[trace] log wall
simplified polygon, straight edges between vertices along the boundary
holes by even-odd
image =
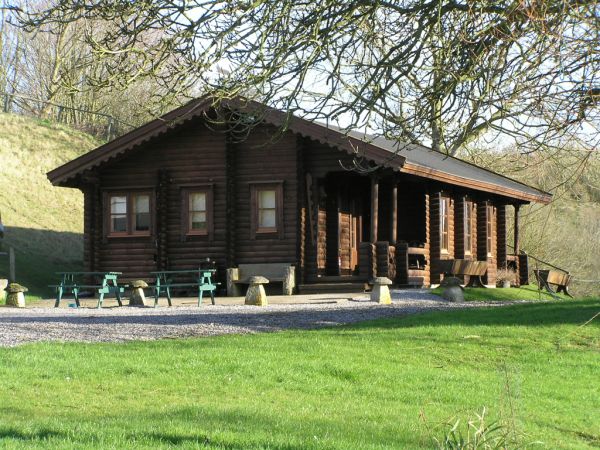
[[[97,173],[103,191],[130,192],[137,189],[151,192],[155,207],[152,236],[109,237],[102,216],[107,211],[100,194],[96,199],[92,190],[86,196],[87,235],[93,236],[94,245],[88,245],[86,252],[86,267],[101,270],[122,271],[125,279],[149,279],[149,272],[159,269],[179,270],[198,267],[206,258],[214,259],[221,270],[231,263],[285,262],[296,263],[297,257],[297,148],[295,135],[288,134],[272,143],[268,141],[275,131],[266,127],[256,129],[246,141],[228,145],[225,133],[210,130],[201,124],[196,123],[184,126],[105,166]],[[283,181],[283,238],[277,235],[250,237],[250,182]],[[182,190],[196,185],[211,186],[213,194],[212,213],[214,232],[207,236],[186,236],[182,219]],[[233,208],[228,211],[225,206],[233,201]]]
[[[248,138],[237,144],[236,167],[236,237],[235,241],[236,263],[256,263],[279,262],[296,263],[297,201],[297,140],[293,134],[288,133],[270,142],[277,130],[272,127],[259,127]],[[250,185],[254,182],[266,182],[268,181],[283,181],[283,237],[279,237],[276,233],[252,236],[251,223]]]
[[[84,253],[86,270],[123,271],[125,279],[149,279],[149,272],[159,269],[192,269],[208,258],[215,260],[219,269],[242,263],[281,262],[297,264],[299,281],[315,281],[318,275],[339,273],[340,259],[344,268],[350,264],[348,214],[340,214],[340,194],[348,194],[328,185],[327,175],[334,172],[348,174],[341,166],[351,166],[352,156],[320,143],[288,133],[273,139],[276,129],[266,126],[256,127],[246,140],[234,143],[224,132],[215,131],[196,121],[180,127],[104,165],[90,174],[98,183],[83,185],[85,207],[84,228]],[[424,247],[427,272],[424,285],[439,281],[430,271],[432,258],[464,257],[463,224],[464,193],[444,192],[451,196],[448,253],[441,254],[439,226],[439,197],[444,186],[402,175],[394,178],[398,183],[397,241]],[[106,233],[104,192],[130,192],[137,189],[151,192],[155,207],[152,236],[109,237]],[[251,183],[283,182],[283,233],[253,236],[251,229]],[[479,201],[473,223],[473,253],[490,264],[488,284],[494,282],[497,263],[506,259],[506,209],[500,205],[493,218],[494,246],[489,260],[485,248],[485,201]],[[207,236],[186,236],[182,219],[182,191],[197,185],[210,186],[213,196],[212,215],[214,231]],[[391,236],[391,177],[381,181],[379,193],[379,240],[384,241]],[[373,247],[359,246],[359,259],[362,275],[373,276],[377,263]],[[366,202],[363,207],[361,242],[369,239],[369,208]],[[400,250],[397,279],[407,282],[405,251]],[[369,179],[350,173],[366,185],[358,184],[357,193],[369,193]],[[342,225],[341,246],[338,238],[340,220]],[[378,262],[383,267],[389,257]]]

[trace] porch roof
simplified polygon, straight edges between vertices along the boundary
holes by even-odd
[[[54,185],[69,186],[76,186],[75,178],[88,170],[101,165],[191,120],[204,115],[209,111],[221,107],[227,110],[256,114],[263,121],[328,145],[351,154],[355,154],[384,167],[421,177],[432,179],[455,185],[506,196],[527,202],[531,201],[547,203],[552,199],[551,194],[458,159],[418,145],[401,143],[356,132],[346,132],[338,128],[303,119],[269,107],[263,104],[239,97],[218,102],[214,97],[206,96],[194,100],[107,143],[49,172],[47,176]]]
[[[512,197],[526,201],[532,201],[546,204],[550,202],[553,195],[549,193],[452,156],[442,153],[420,145],[403,143],[386,139],[382,137],[375,137],[351,131],[350,135],[358,139],[362,139],[388,151],[392,154],[404,158],[404,162],[400,168],[400,172],[427,178],[434,179],[454,185],[464,186],[479,190]]]

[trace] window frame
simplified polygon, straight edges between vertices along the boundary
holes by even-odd
[[[196,236],[200,237],[205,236],[212,238],[214,231],[213,211],[214,203],[213,184],[196,184],[194,185],[186,185],[181,187],[181,222],[182,238],[189,236],[195,237]],[[205,213],[206,211],[206,223],[207,225],[205,230],[191,230],[190,200],[190,196],[195,193],[204,193],[206,196]]]
[[[474,201],[467,199],[464,200],[463,215],[464,249],[464,255],[471,256],[473,252],[473,222],[475,205]]]
[[[156,215],[154,193],[151,189],[135,189],[130,189],[108,190],[104,192],[104,211],[105,235],[110,238],[126,237],[149,237],[153,235],[155,226],[155,213]],[[112,213],[111,206],[111,199],[114,197],[126,197],[126,231],[113,231]],[[135,206],[135,198],[144,195],[149,197],[149,209],[148,213],[150,217],[149,226],[149,230],[137,231],[135,229],[136,213],[134,212]]]
[[[439,200],[439,210],[440,244],[440,254],[449,254],[450,240],[450,218],[451,198],[446,195],[440,195]]]
[[[486,254],[488,258],[493,257],[493,234],[494,212],[494,205],[488,202],[486,205]]]
[[[254,239],[260,236],[271,237],[277,236],[280,240],[284,237],[283,194],[283,180],[274,180],[270,181],[250,182],[250,188],[251,224],[251,236]],[[259,191],[271,190],[275,191],[275,227],[263,228],[259,228]]]

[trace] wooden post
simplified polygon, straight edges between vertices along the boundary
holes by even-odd
[[[391,199],[392,203],[391,212],[391,222],[390,227],[391,225],[390,238],[390,246],[395,246],[397,241],[398,215],[398,186],[395,179],[392,186],[392,192]]]
[[[371,179],[371,225],[370,240],[372,244],[378,241],[378,208],[379,186],[379,180],[375,175]]]
[[[306,192],[304,168],[304,151],[302,138],[298,137],[296,141],[297,171],[297,209],[298,213],[297,234],[298,239],[297,244],[297,260],[296,285],[304,284],[305,280],[306,252],[306,236],[307,232],[306,228],[308,203],[306,196]]]
[[[232,268],[236,266],[236,229],[237,197],[236,193],[237,167],[237,143],[233,135],[231,130],[228,130],[226,136],[226,217],[227,223],[225,231],[226,237],[226,268]],[[228,124],[228,128],[234,125]]]
[[[520,251],[519,230],[519,216],[520,204],[515,204],[514,207],[514,255],[518,255]]]
[[[156,270],[165,270],[169,269],[168,246],[168,194],[170,181],[170,177],[168,173],[165,169],[160,169],[157,174],[158,183],[156,189],[157,195],[156,220],[157,218],[156,243],[157,250],[156,265]]]
[[[11,247],[9,247],[9,281],[11,282],[15,282],[16,280],[15,258],[14,249]]]

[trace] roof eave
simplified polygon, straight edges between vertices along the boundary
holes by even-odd
[[[100,146],[93,150],[78,157],[47,173],[48,180],[55,186],[66,186],[65,181],[90,168],[103,163],[136,146],[141,145],[185,121],[190,120],[206,110],[210,99],[202,98],[192,101],[117,138]]]
[[[203,97],[192,101],[156,119],[61,166],[47,173],[47,177],[54,186],[72,186],[66,182],[82,172],[105,162],[136,146],[140,145],[164,133],[185,121],[191,120],[204,112],[211,106],[216,106],[215,99],[211,97]],[[265,107],[261,104],[250,100],[240,99],[231,99],[220,102],[223,106],[231,110],[253,112],[260,111],[264,112],[264,121],[275,126],[282,126],[293,132],[345,151],[349,154],[353,154],[363,157],[383,166],[399,170],[406,159],[400,155],[391,156],[386,150],[343,134],[329,130],[323,133],[320,127],[318,133],[310,128],[319,126],[307,120],[288,115],[272,108]]]
[[[432,179],[446,183],[463,187],[467,187],[476,190],[509,197],[527,202],[534,202],[544,204],[549,204],[552,200],[552,194],[538,190],[539,194],[532,194],[514,189],[506,188],[494,184],[450,174],[434,169],[418,165],[407,161],[400,170],[401,172],[425,178]]]

